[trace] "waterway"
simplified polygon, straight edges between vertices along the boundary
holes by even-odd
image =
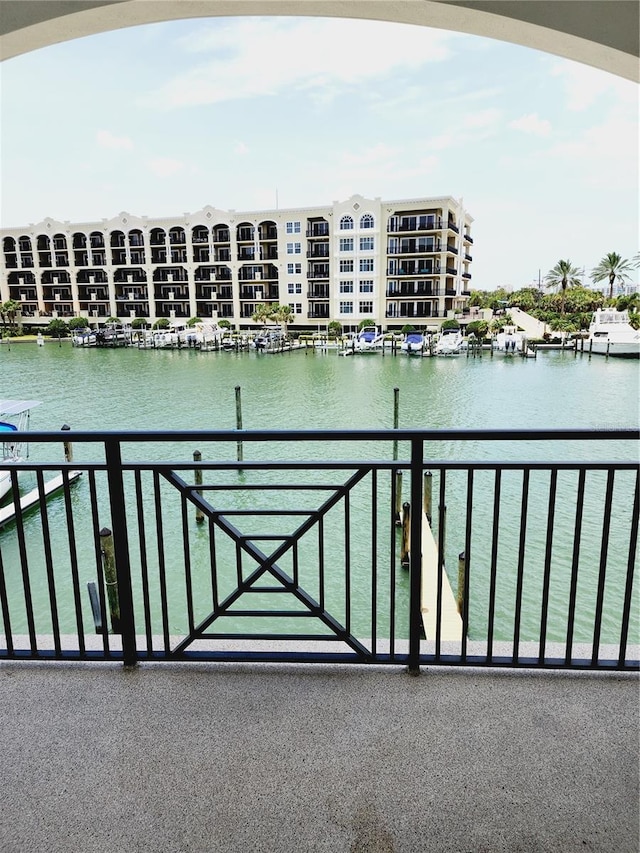
[[[304,429],[392,428],[394,388],[399,388],[399,426],[409,428],[599,428],[636,427],[639,419],[639,362],[556,351],[541,352],[536,359],[484,355],[480,358],[410,358],[397,354],[342,357],[335,352],[301,351],[269,356],[250,352],[140,351],[136,349],[74,349],[67,343],[48,342],[44,347],[24,343],[0,347],[0,397],[41,400],[31,417],[31,430],[59,430],[63,423],[79,430],[128,429],[234,429],[236,422],[235,387],[241,386],[243,428]],[[515,445],[451,442],[425,449],[435,459],[559,460],[564,459],[634,459],[638,449],[631,443],[575,443]],[[512,635],[518,539],[521,477],[504,480],[498,564],[497,639]],[[470,607],[472,635],[485,636],[493,481],[478,474],[474,492],[473,569]],[[619,624],[628,548],[633,477],[618,477],[614,499],[605,639],[614,640]],[[554,558],[561,566],[552,573],[552,624],[555,612],[559,628],[549,639],[560,639],[566,615],[577,475],[570,474],[558,481],[559,504],[554,523]],[[578,594],[578,638],[588,642],[590,618],[594,605],[603,516],[599,478],[593,477],[586,494],[587,521]],[[545,481],[539,498],[531,497],[530,541],[527,545],[524,594],[532,606],[523,613],[524,636],[534,638],[539,624],[542,578],[537,566],[545,546]],[[457,553],[464,548],[465,475],[449,476],[448,488],[461,498],[448,504],[447,564],[454,588]],[[365,565],[371,552],[370,523],[357,524],[359,499],[354,492],[354,550],[351,563]],[[10,528],[0,540],[7,575],[17,559],[17,544]],[[80,551],[90,566],[94,550],[91,529],[78,533]],[[85,477],[74,488],[74,502],[80,509],[89,507],[89,486]],[[55,533],[56,512],[62,518],[62,501],[50,504],[54,547],[65,551],[65,538]],[[407,577],[399,574],[395,596],[402,610],[408,594]],[[184,598],[179,573],[169,580],[169,596]],[[32,458],[51,460],[51,446],[32,447]],[[352,448],[351,458],[371,457],[371,448]],[[371,589],[365,574],[362,579],[363,611]],[[168,450],[132,449],[149,459]],[[172,630],[184,631],[183,616],[176,615]],[[261,458],[258,448],[245,448],[245,457]],[[91,449],[76,447],[76,457],[81,460]],[[381,533],[378,550],[390,546]],[[636,601],[633,631],[639,634]],[[379,628],[384,631],[385,618],[382,607]],[[336,449],[323,446],[323,457]],[[39,524],[37,513],[27,523]],[[181,550],[179,534],[173,547]],[[21,595],[17,576],[15,596]],[[67,621],[73,616],[69,601]],[[308,459],[309,448],[299,452]]]

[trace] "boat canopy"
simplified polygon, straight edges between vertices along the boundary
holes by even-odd
[[[0,422],[0,432],[2,432],[17,431],[17,427],[13,424],[4,422]]]
[[[27,400],[0,399],[0,415],[5,416],[16,415],[20,415],[41,404],[41,401]]]

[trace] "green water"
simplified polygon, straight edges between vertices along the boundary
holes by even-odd
[[[231,429],[235,427],[235,386],[241,386],[244,428],[392,428],[394,388],[399,388],[400,428],[608,428],[637,426],[639,409],[638,362],[551,351],[530,359],[500,357],[428,359],[373,355],[344,358],[334,353],[295,352],[278,355],[181,351],[85,350],[49,343],[42,348],[27,344],[0,347],[0,397],[42,400],[31,417],[31,430],[59,430],[64,422],[76,429]],[[379,585],[384,591],[376,608],[379,634],[388,631],[390,584],[384,568],[394,534],[386,504],[379,507],[378,539],[373,543],[367,509],[372,487],[369,477],[352,491],[350,571],[354,580],[354,630],[370,637],[371,584],[369,567],[372,550],[380,554]],[[427,459],[559,460],[586,459],[634,460],[637,450],[632,443],[492,444],[451,442],[425,448]],[[497,569],[496,639],[512,637],[517,566],[522,473],[514,472],[503,477]],[[485,636],[491,549],[491,512],[495,484],[492,473],[477,473],[474,481],[470,603],[471,637]],[[577,473],[559,474],[551,576],[550,640],[561,640],[568,602]],[[523,556],[523,639],[537,637],[543,581],[541,568],[546,538],[548,471],[532,477],[527,543]],[[605,476],[590,474],[587,483],[577,603],[577,638],[588,642],[595,601],[603,519]],[[631,518],[632,475],[618,475],[615,484],[605,601],[604,640],[614,641],[619,630]],[[63,626],[74,628],[73,601],[68,581],[71,571],[62,497],[48,503],[57,598]],[[178,634],[185,630],[186,599],[181,525],[165,523],[167,581],[171,630]],[[84,587],[96,575],[88,477],[84,476],[73,488],[81,593],[86,622],[90,623]],[[447,475],[447,567],[455,589],[458,552],[465,549],[466,473]],[[208,570],[209,540],[204,529],[194,530],[189,545],[195,595],[195,622],[209,614],[213,592]],[[341,581],[345,573],[343,552],[327,553],[327,576],[327,608],[344,620],[346,613]],[[17,567],[18,544],[12,527],[0,539],[10,597],[19,611],[24,595]],[[326,446],[297,448],[297,459],[372,457],[372,448]],[[47,559],[39,544],[40,515],[34,512],[26,522],[30,569],[36,575]],[[302,544],[298,555],[301,584],[314,598],[320,594],[312,547]],[[159,625],[162,597],[156,568],[160,558],[156,545],[149,541],[150,603],[154,625]],[[236,551],[219,535],[216,540],[219,560],[231,568],[220,576],[220,597],[234,588]],[[254,542],[269,532],[285,534],[293,529],[290,518],[252,519]],[[278,497],[278,507],[312,510],[319,497],[299,492]],[[225,493],[225,508],[245,509],[256,504],[256,492]],[[400,570],[392,591],[402,614],[406,611],[408,579]],[[181,510],[174,489],[163,487],[163,521]],[[132,458],[163,459],[167,447],[129,447]],[[328,513],[325,534],[337,543],[344,523],[341,515]],[[284,448],[245,446],[245,460],[285,453]],[[135,595],[141,595],[136,522],[132,522]],[[33,583],[34,600],[46,603],[49,596],[45,574]],[[52,461],[52,446],[31,446],[32,459]],[[157,517],[151,501],[145,499],[145,524],[154,534]],[[76,460],[96,458],[91,448],[75,446]],[[102,519],[109,514],[98,477],[98,502]],[[636,595],[631,636],[638,636],[638,601]],[[323,473],[314,480],[333,483],[346,478]],[[243,482],[267,482],[267,475],[247,474]],[[215,458],[221,450],[201,446],[204,458]],[[263,509],[275,502],[274,493],[262,493]],[[376,488],[382,495],[389,486],[382,474]],[[373,451],[388,459],[389,447],[376,447]],[[43,615],[37,625],[44,633],[49,624]],[[291,573],[290,555],[280,565]],[[17,631],[25,620],[18,615],[13,629]],[[401,619],[396,630],[407,633]],[[264,600],[255,593],[251,604]],[[235,459],[235,444],[227,452]]]

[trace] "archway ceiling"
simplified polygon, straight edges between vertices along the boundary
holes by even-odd
[[[640,4],[635,0],[346,0],[194,0],[29,0],[0,0],[0,58],[6,59],[49,45],[96,33],[153,22],[194,17],[256,15],[302,16],[368,18],[421,25],[469,33],[515,43],[566,57],[635,80],[640,80],[639,46],[640,36]]]

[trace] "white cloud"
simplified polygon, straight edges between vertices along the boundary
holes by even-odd
[[[442,61],[450,56],[450,44],[460,35],[421,27],[383,22],[342,19],[278,19],[242,18],[203,27],[178,44],[184,51],[205,59],[168,82],[159,90],[145,97],[145,102],[157,108],[214,103],[251,97],[274,95],[285,88],[332,94],[338,82],[342,88],[370,79],[383,77],[394,71],[416,69],[430,62]]]
[[[96,134],[96,140],[99,146],[105,148],[119,150],[131,150],[134,146],[132,141],[129,137],[123,136],[117,136],[109,131],[105,130],[99,130]]]
[[[567,60],[555,61],[551,68],[551,75],[560,78],[564,88],[567,108],[572,111],[583,111],[590,107],[603,95],[607,95],[610,100],[621,101],[637,110],[637,87],[634,82],[620,78],[589,66]]]
[[[551,124],[548,120],[540,118],[537,113],[525,114],[519,118],[514,120],[509,123],[509,127],[523,132],[529,134],[546,137],[550,135],[551,131]]]
[[[490,108],[469,114],[463,117],[463,126],[467,128],[478,129],[487,128],[496,126],[500,119],[501,115],[501,111],[496,108]]]
[[[184,164],[180,161],[170,158],[164,158],[160,157],[150,160],[147,164],[151,172],[160,177],[167,177],[176,174],[184,169]]]
[[[246,143],[242,141],[238,141],[234,148],[234,153],[240,155],[244,155],[249,153],[249,147]]]

